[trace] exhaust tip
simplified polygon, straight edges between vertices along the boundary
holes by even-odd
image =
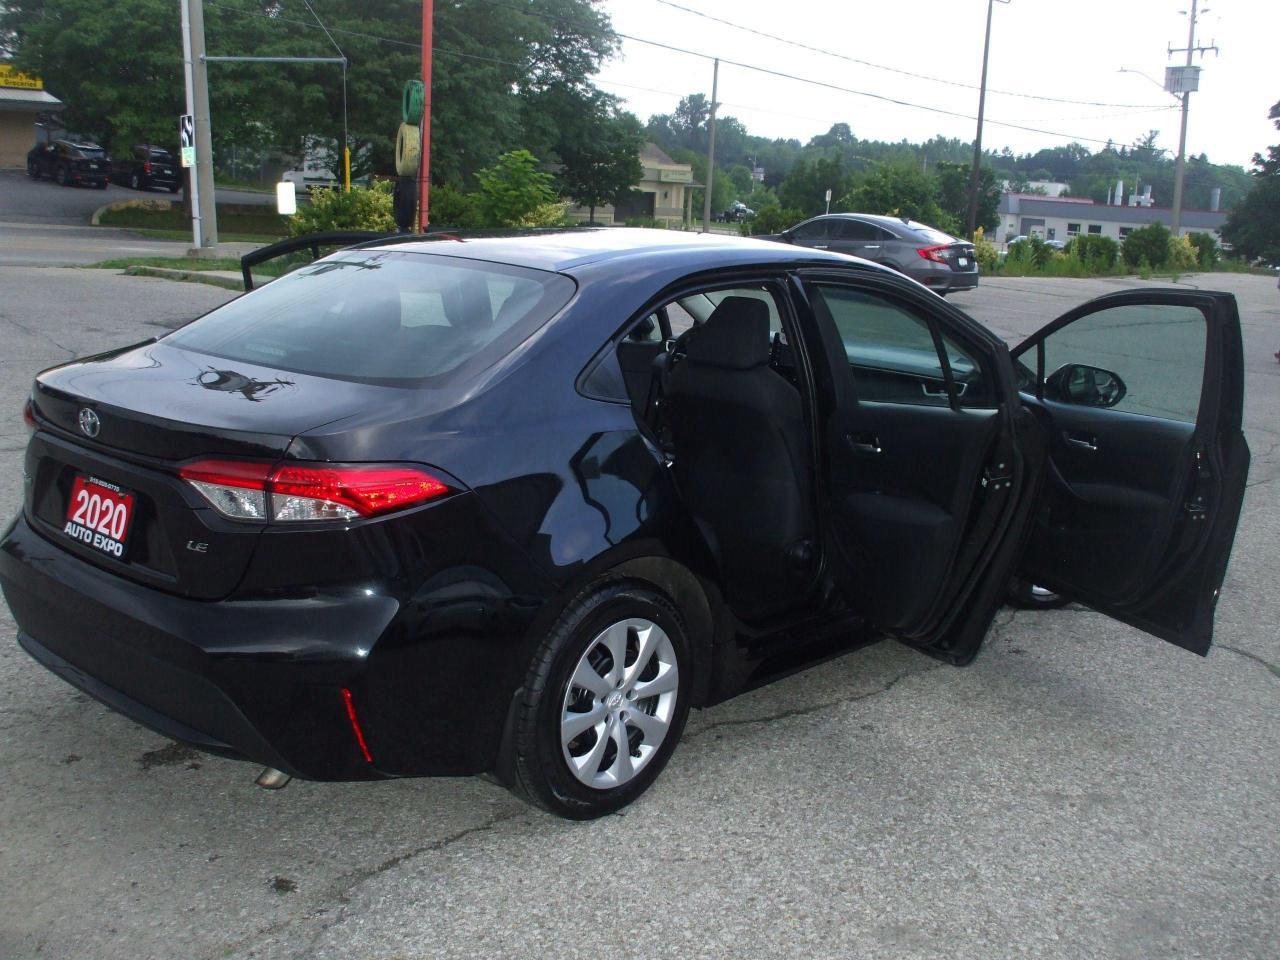
[[[280,790],[287,786],[292,779],[290,775],[271,767],[264,767],[255,781],[256,785],[264,789],[273,790]]]

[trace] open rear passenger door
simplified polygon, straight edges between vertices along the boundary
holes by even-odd
[[[1213,613],[1223,581],[1245,489],[1250,455],[1242,433],[1243,367],[1238,309],[1230,293],[1164,289],[1116,293],[1091,301],[1054,321],[1014,350],[1023,398],[1048,432],[1048,463],[1019,575],[1202,656],[1212,643]]]

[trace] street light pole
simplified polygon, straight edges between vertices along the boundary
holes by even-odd
[[[988,5],[980,86],[980,90],[974,151],[970,180],[969,201],[966,236],[972,238],[976,232],[979,197],[980,173],[982,154],[982,137],[988,69],[990,40],[994,0],[988,0]],[[999,0],[999,2],[1007,4],[1011,0]]]

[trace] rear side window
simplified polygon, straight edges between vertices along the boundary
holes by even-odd
[[[391,385],[413,385],[468,369],[481,370],[515,348],[568,302],[576,285],[564,275],[498,264],[427,255],[378,250],[345,252],[304,267],[210,313],[165,339],[175,346],[224,358],[307,374]]]

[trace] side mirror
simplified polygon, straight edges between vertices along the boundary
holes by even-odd
[[[1114,372],[1082,364],[1066,364],[1045,379],[1045,397],[1063,403],[1101,408],[1115,407],[1125,396],[1128,390],[1120,376]]]

